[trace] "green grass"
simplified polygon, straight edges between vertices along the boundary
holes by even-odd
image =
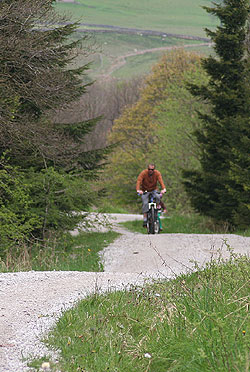
[[[129,214],[130,212],[123,206],[116,203],[108,198],[100,198],[100,199],[96,201],[96,204],[93,209],[93,212],[104,213],[116,213]]]
[[[132,28],[145,29],[197,36],[206,36],[204,32],[205,27],[213,28],[216,24],[216,19],[208,14],[201,6],[211,6],[211,0],[179,0],[175,1],[171,0],[128,0],[125,2],[122,0],[107,0],[103,1],[97,0],[77,0],[77,4],[67,3],[56,3],[55,7],[58,12],[69,13],[76,19],[83,23],[101,24]]]
[[[199,53],[205,54],[211,52],[211,48],[194,46],[201,43],[198,41],[185,40],[174,38],[163,38],[156,36],[145,36],[110,33],[104,34],[95,34],[92,36],[91,43],[93,44],[95,53],[91,54],[88,59],[91,63],[88,73],[91,78],[95,79],[99,76],[108,72],[111,65],[115,63],[118,57],[139,51],[155,48],[180,46],[187,45],[194,45],[191,49]],[[128,79],[135,76],[149,73],[153,64],[156,64],[164,51],[158,51],[136,56],[126,58],[126,64],[113,72],[112,76],[122,79]],[[74,65],[76,67],[82,64],[82,58],[79,58]],[[80,38],[83,34],[76,34],[75,37]]]
[[[115,71],[112,75],[116,78],[121,79],[126,79],[140,75],[145,75],[150,73],[152,69],[152,66],[158,62],[162,55],[167,53],[170,51],[164,51],[152,52],[141,55],[126,58],[126,64],[120,68]],[[188,51],[193,51],[203,56],[207,53],[208,55],[210,51],[208,47],[198,47],[198,48],[194,46],[193,48],[188,48]],[[176,46],[179,46],[183,44],[177,43]]]
[[[206,46],[202,46],[196,47],[198,46],[192,46],[194,47],[190,47],[187,49],[190,53],[192,51],[199,55],[203,57],[207,57],[211,55],[214,57],[215,56],[215,52],[213,48],[213,47]]]
[[[128,212],[127,210],[122,207],[117,206],[110,204],[104,204],[104,205],[99,207],[98,210],[99,213],[118,213],[127,214]]]
[[[245,257],[236,257],[231,251],[231,258],[227,263],[222,261],[219,265],[212,261],[202,270],[198,268],[196,272],[187,276],[180,276],[174,280],[157,283],[140,288],[133,287],[128,292],[116,292],[105,295],[94,295],[80,302],[78,306],[66,312],[46,340],[47,346],[61,351],[57,363],[51,362],[49,358],[43,358],[51,364],[51,371],[74,372],[80,371],[93,372],[115,371],[120,372],[140,371],[155,372],[212,372],[238,371],[249,372],[250,363],[249,281],[250,273],[250,259]],[[32,364],[38,370],[42,360],[35,360]]]
[[[125,80],[129,78],[135,77],[140,75],[144,75],[149,74],[151,70],[153,65],[157,63],[157,62],[160,58],[162,54],[162,52],[156,52],[154,53],[148,53],[141,55],[126,58],[126,64],[122,67],[114,71],[115,72],[111,75],[116,78]]]
[[[100,262],[99,252],[105,247],[113,242],[114,240],[119,234],[112,231],[103,233],[99,232],[80,233],[79,235],[74,237],[69,234],[62,236],[60,240],[49,244],[47,246],[35,245],[28,247],[26,245],[14,252],[9,251],[5,258],[0,259],[0,272],[29,271],[29,270],[44,271],[60,270],[65,271],[91,271],[95,272],[102,271],[102,266]]]
[[[173,46],[178,43],[182,45],[185,41],[181,39],[171,38],[163,38],[156,36],[145,36],[124,34],[108,33],[103,34],[99,34],[93,35],[97,46],[99,45],[104,55],[112,55],[113,57],[117,57],[135,51],[135,49],[140,50],[162,47],[167,46]]]
[[[107,33],[102,38],[95,37],[97,45],[102,45],[102,56],[99,54],[95,55],[95,61],[90,70],[90,75],[94,77],[94,78],[101,74],[106,74],[109,70],[110,66],[115,63],[117,58],[124,55],[138,51],[148,49],[174,45],[176,41],[169,40],[164,43],[160,38],[154,37],[142,37],[135,35],[124,35],[112,34],[109,38]],[[125,64],[121,67],[113,72],[111,76],[122,79],[130,79],[131,77],[149,73],[152,65],[156,63],[163,52],[157,52],[155,53],[147,53],[143,55],[128,57]],[[178,40],[176,45],[180,45],[180,40]]]
[[[162,218],[163,233],[177,233],[200,234],[207,234],[214,233],[214,230],[208,226],[208,219],[204,218],[197,215],[189,215],[187,216],[183,215],[175,215],[166,218]],[[147,234],[147,230],[142,227],[142,221],[129,221],[120,224],[127,228],[131,231],[136,232]]]
[[[111,0],[105,1],[105,5],[99,1],[87,0],[89,1],[78,0],[79,4],[63,3],[56,3],[56,9],[60,12],[69,12],[81,22],[99,24],[115,25],[119,26],[145,29],[160,30],[167,33],[171,33],[198,36],[206,36],[203,30],[203,27],[214,28],[216,19],[210,16],[201,6],[204,5],[211,5],[211,0],[181,0],[177,3],[171,0],[159,0],[155,1],[149,0],[135,0],[127,5],[119,0],[113,1]],[[93,32],[93,27],[80,26],[80,28],[88,29],[90,34],[92,34],[92,40],[95,44],[94,51],[87,60],[92,62],[90,69],[88,73],[91,79],[97,79],[108,72],[110,67],[115,61],[117,57],[123,56],[136,50],[142,50],[167,46],[178,46],[186,44],[197,44],[197,41],[184,40],[176,38],[134,34],[121,34],[110,32],[102,34]],[[148,74],[153,66],[158,60],[163,52],[154,52],[132,57],[126,59],[126,64],[111,74],[118,79],[128,79],[134,76]],[[194,46],[194,51],[200,54],[208,55],[214,52],[211,48]],[[75,61],[75,67],[87,61],[85,56]],[[75,36],[79,38],[84,33],[76,33]],[[101,27],[95,27],[97,30]]]
[[[221,233],[223,234],[228,233],[227,226],[218,226],[214,225],[210,219],[195,214],[193,215],[175,215],[166,218],[162,218],[163,233],[174,233],[197,234],[208,234]],[[129,221],[121,223],[126,228],[133,232],[138,232],[143,234],[147,234],[147,230],[142,226],[142,221]],[[238,230],[232,232],[235,234],[246,236],[250,236],[250,229],[242,231]]]

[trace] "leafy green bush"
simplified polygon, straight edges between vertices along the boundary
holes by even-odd
[[[0,242],[1,246],[0,251],[5,252],[12,247],[17,247],[35,238],[48,238],[51,232],[57,233],[74,228],[80,221],[84,221],[85,216],[81,212],[88,209],[94,199],[94,193],[91,189],[90,184],[73,174],[61,173],[52,167],[50,167],[39,172],[32,168],[25,172],[20,170],[20,168],[9,165],[7,161],[3,157],[1,161],[0,178]]]
[[[110,193],[110,198],[116,203],[120,203],[129,207],[138,205],[140,211],[140,201],[136,194],[135,188],[136,180],[141,170],[145,169],[147,165],[152,162],[156,164],[156,168],[161,171],[167,190],[166,196],[168,209],[172,211],[190,211],[190,205],[182,183],[182,169],[191,165],[196,167],[198,163],[196,151],[196,145],[192,136],[192,132],[197,125],[196,109],[206,110],[205,105],[196,102],[186,87],[186,81],[204,82],[207,78],[201,67],[201,58],[196,54],[180,50],[164,55],[154,67],[152,73],[147,77],[138,102],[132,106],[126,107],[121,116],[116,120],[109,138],[112,143],[119,143],[110,157],[110,164],[103,176],[106,186]]]
[[[32,202],[30,186],[26,181],[24,174],[19,168],[8,165],[5,159],[1,158],[0,181],[0,255],[4,252],[7,247],[17,244],[29,238],[32,232],[35,229],[41,228],[42,220],[31,208]]]
[[[57,170],[52,167],[50,167],[37,173],[34,169],[30,169],[27,175],[31,186],[30,186],[32,194],[32,210],[40,216],[42,220],[42,228],[35,234],[44,238],[50,230],[58,231],[69,230],[76,226],[85,217],[80,212],[84,210],[86,211],[93,201],[94,195],[89,183],[76,175],[64,173]]]

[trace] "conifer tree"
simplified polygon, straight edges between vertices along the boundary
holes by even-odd
[[[247,24],[250,8],[248,0],[225,0],[219,4],[214,3],[214,7],[204,7],[206,11],[218,17],[221,24],[213,31],[205,30],[214,43],[215,57],[210,56],[203,60],[203,66],[209,77],[209,84],[201,86],[188,85],[194,96],[199,97],[210,105],[211,111],[210,115],[199,115],[202,125],[195,133],[201,151],[200,160],[201,167],[199,171],[185,170],[184,175],[186,190],[191,199],[193,207],[202,214],[212,217],[215,221],[224,222],[231,226],[240,224],[240,210],[244,209],[244,218],[246,223],[250,224],[249,193],[249,129],[250,105],[246,79],[249,74],[249,67],[246,44]]]
[[[247,228],[250,224],[250,114],[249,110],[250,104],[250,88],[249,84],[250,80],[250,67],[249,50],[248,52],[248,59],[245,77],[245,86],[246,96],[245,105],[247,105],[245,111],[249,114],[239,116],[236,128],[240,128],[240,135],[237,144],[232,146],[232,158],[230,164],[229,178],[233,181],[227,186],[232,197],[236,199],[238,203],[238,207],[233,213],[233,224],[242,228]]]
[[[78,23],[73,23],[66,17],[59,17],[55,12],[53,6],[54,0],[1,0],[0,5],[0,158],[2,162],[0,166],[4,173],[11,170],[13,177],[18,179],[18,171],[20,176],[29,187],[22,190],[28,192],[25,196],[30,210],[21,218],[15,215],[15,221],[30,221],[30,216],[37,215],[40,219],[32,233],[33,236],[45,236],[48,229],[71,229],[78,221],[80,217],[70,212],[86,210],[95,197],[88,179],[95,179],[99,168],[105,157],[107,149],[99,149],[92,151],[86,151],[84,146],[85,136],[95,125],[97,119],[76,123],[56,123],[53,119],[59,110],[77,101],[84,94],[89,83],[86,73],[88,69],[87,63],[75,68],[73,62],[78,55],[79,47],[86,56],[89,46],[85,37],[81,40],[73,38]],[[3,202],[0,206],[7,217],[14,215],[11,211],[18,208],[12,208],[16,199],[11,197],[16,194],[14,190],[17,184],[14,180],[11,184],[10,200],[7,204],[4,189],[0,188],[0,198]],[[34,225],[29,222],[29,227]]]
[[[81,47],[82,53],[89,53],[85,36],[80,40],[74,40],[72,36],[77,27],[77,23],[72,23],[67,19],[62,19],[53,10],[53,0],[18,0],[14,1],[4,0],[0,2],[0,71],[1,75],[0,88],[1,97],[0,120],[0,154],[11,149],[13,165],[25,164],[29,166],[34,163],[39,167],[43,167],[45,161],[47,166],[56,165],[70,169],[95,169],[98,162],[102,156],[100,150],[90,154],[84,151],[84,135],[90,131],[96,123],[96,119],[72,124],[53,124],[53,118],[56,114],[56,110],[67,107],[78,99],[85,93],[88,83],[84,83],[88,67],[88,63],[76,68],[72,68],[72,63]],[[64,26],[54,26],[63,22]],[[86,157],[86,165],[83,164]]]

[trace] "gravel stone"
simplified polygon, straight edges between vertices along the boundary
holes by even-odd
[[[52,359],[56,355],[47,350],[41,340],[55,324],[64,311],[72,307],[80,300],[91,294],[127,289],[132,285],[142,286],[147,281],[157,278],[171,278],[177,275],[194,270],[194,261],[201,266],[212,259],[226,258],[230,256],[228,247],[232,247],[235,253],[248,255],[250,250],[250,238],[236,235],[206,234],[170,234],[146,235],[129,232],[115,223],[132,219],[142,219],[141,215],[111,214],[107,216],[113,225],[113,229],[123,234],[117,239],[100,254],[104,265],[104,272],[71,272],[65,271],[4,273],[0,274],[0,372],[22,372],[33,371],[27,365],[27,358],[40,357],[49,353]],[[78,234],[76,230],[71,234]]]

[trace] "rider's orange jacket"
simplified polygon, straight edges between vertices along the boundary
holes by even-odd
[[[153,176],[149,176],[149,173],[147,169],[145,169],[139,174],[136,185],[136,190],[149,191],[149,192],[157,189],[157,182],[159,182],[161,186],[162,190],[163,189],[167,188],[165,186],[160,172],[156,170],[155,169],[152,175]]]

